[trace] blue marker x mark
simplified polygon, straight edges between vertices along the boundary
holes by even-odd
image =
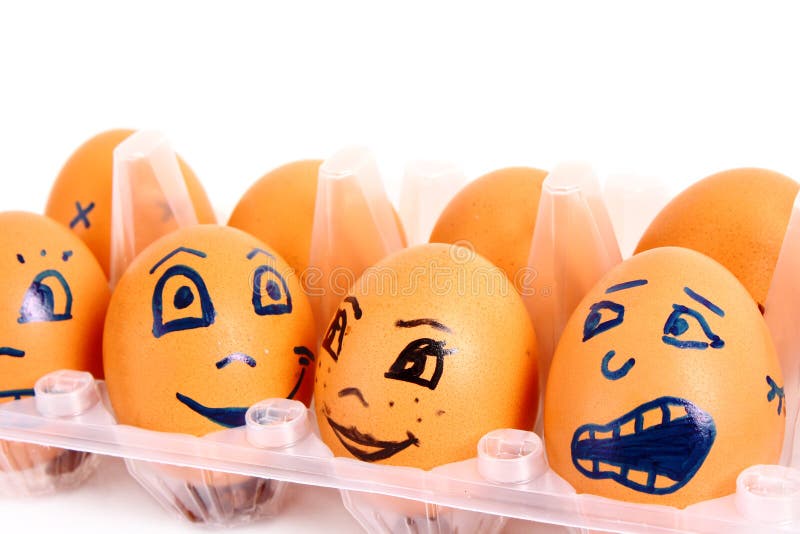
[[[89,220],[88,215],[95,207],[95,203],[91,202],[84,208],[81,203],[81,202],[77,201],[75,203],[77,211],[77,215],[73,218],[69,225],[71,229],[82,222],[87,230],[91,225]]]

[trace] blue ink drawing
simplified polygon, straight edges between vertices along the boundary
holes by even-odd
[[[22,397],[32,397],[36,395],[34,389],[16,389],[14,390],[10,390],[0,391],[0,399],[5,398],[12,398],[19,401]]]
[[[664,326],[662,341],[667,344],[683,349],[695,349],[704,350],[710,347],[716,349],[724,348],[724,341],[717,335],[713,332],[702,314],[692,309],[682,305],[677,304],[673,304],[674,309],[668,318]],[[693,319],[701,328],[707,339],[703,341],[695,340],[683,340],[678,338],[689,330],[689,323],[686,317]]]
[[[91,202],[84,208],[80,202],[76,201],[75,204],[77,211],[77,215],[73,218],[69,224],[69,227],[72,229],[80,223],[84,225],[85,229],[89,229],[91,226],[88,216],[91,211],[95,208],[95,203]]]
[[[770,390],[767,395],[768,402],[772,402],[777,396],[778,402],[777,412],[779,416],[782,412],[782,406],[785,398],[784,389],[778,386],[774,379],[767,374],[766,379],[767,384],[770,386]],[[783,411],[783,412],[785,416],[785,411]]]
[[[62,254],[62,261],[66,263],[73,254],[73,251],[71,250],[64,250]]]
[[[245,425],[245,414],[248,408],[243,407],[212,408],[203,405],[191,398],[180,393],[176,393],[176,398],[182,403],[195,412],[216,424],[223,427],[232,428]]]
[[[16,254],[17,261],[21,264],[24,264],[25,262],[24,256],[23,255],[18,253],[19,254]]]
[[[71,308],[73,299],[69,285],[64,277],[58,271],[50,269],[39,273],[34,279],[24,295],[17,322],[21,324],[35,322],[63,321],[71,319]],[[63,305],[63,311],[56,312],[56,299],[52,288],[47,282],[53,278],[61,287],[64,292],[65,297]]]
[[[640,279],[638,280],[634,280],[614,285],[606,289],[605,293],[609,294],[627,289],[642,286],[648,284],[648,281],[644,279]]]
[[[165,262],[177,254],[182,252],[190,254],[197,256],[201,258],[206,258],[207,254],[204,252],[186,247],[178,247],[166,255],[161,259],[153,266],[149,272],[151,275]]]
[[[725,316],[725,312],[718,306],[713,303],[709,300],[695,292],[688,287],[684,287],[684,292],[691,298],[706,307],[718,316],[723,317]]]
[[[275,259],[275,256],[272,254],[263,249],[259,248],[253,248],[246,256],[248,260],[251,260],[259,253],[264,255],[271,259]]]
[[[12,347],[4,346],[0,348],[0,356],[7,356],[19,358],[26,356],[24,350],[20,350]]]
[[[584,342],[599,334],[617,326],[623,322],[624,318],[624,307],[620,304],[610,301],[601,301],[592,305],[584,324],[583,335],[582,341]],[[604,309],[613,312],[616,316],[601,322]]]
[[[175,265],[165,271],[155,285],[152,300],[153,324],[152,330],[154,337],[158,338],[167,333],[177,331],[211,326],[214,322],[216,313],[205,283],[199,273],[190,267],[183,265]],[[195,288],[200,300],[200,315],[179,317],[165,322],[163,320],[163,293],[166,282],[175,277],[182,277],[191,282]],[[176,292],[173,298],[173,305],[176,310],[186,309],[194,300],[194,293],[188,285],[182,285]]]
[[[267,265],[261,265],[254,271],[252,303],[255,313],[260,316],[267,315],[276,315],[292,313],[292,298],[285,280],[276,269]],[[272,302],[265,304],[264,299],[265,294]],[[262,291],[262,282],[265,278],[267,280],[263,283],[264,291]]]
[[[601,364],[601,371],[604,377],[610,380],[617,380],[626,376],[635,363],[635,358],[630,358],[620,367],[616,370],[612,371],[609,367],[610,362],[616,354],[612,349],[604,357]]]
[[[575,431],[571,444],[572,463],[582,475],[596,480],[609,479],[635,491],[655,495],[663,495],[673,493],[687,484],[699,470],[712,448],[716,435],[716,428],[712,417],[691,402],[680,398],[666,396],[643,404],[617,419],[605,425],[593,424],[582,425]]]

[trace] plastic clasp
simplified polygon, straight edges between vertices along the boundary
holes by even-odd
[[[92,373],[70,370],[59,370],[48,374],[40,378],[34,386],[36,408],[44,417],[67,417],[76,416],[86,412],[99,402],[99,394]]]
[[[800,518],[800,470],[793,468],[775,465],[756,465],[746,469],[737,477],[736,506],[740,513],[748,519],[757,521],[774,523],[790,521]]]
[[[261,448],[283,448],[291,446],[306,437],[310,431],[307,409],[303,403],[298,401],[278,398],[261,401],[251,406],[245,414],[246,430],[247,439],[253,446]]]
[[[544,455],[544,448],[540,437],[532,432],[513,429],[501,429],[490,432],[482,437],[478,444],[478,471],[484,479],[494,482],[506,484],[519,484],[528,482],[537,478],[547,472],[547,465]]]

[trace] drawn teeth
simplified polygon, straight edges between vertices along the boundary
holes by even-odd
[[[673,421],[680,418],[687,416],[687,411],[685,406],[670,404],[669,407],[669,417],[670,417],[669,421]]]
[[[649,473],[638,470],[629,470],[627,478],[628,480],[644,486],[648,485]]]
[[[655,481],[655,488],[660,489],[664,489],[675,485],[675,481],[665,476],[661,475],[657,475]]]
[[[612,473],[621,474],[621,467],[617,466],[604,462],[598,462],[598,472],[603,473]]]
[[[611,430],[605,431],[601,431],[597,430],[599,431],[595,431],[594,436],[595,439],[600,440],[610,439],[614,436]]]
[[[660,407],[657,407],[642,414],[642,424],[641,428],[646,429],[654,426],[661,425],[663,421],[663,417],[664,413]]]
[[[578,462],[581,467],[582,468],[587,472],[593,472],[594,470],[594,464],[591,460],[579,459]]]
[[[619,432],[620,436],[623,436],[635,433],[635,420],[633,419],[628,421],[620,426],[620,430]]]

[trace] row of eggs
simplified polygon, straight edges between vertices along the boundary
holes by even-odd
[[[111,295],[106,279],[109,272],[112,150],[132,132],[106,131],[81,146],[62,169],[43,216],[17,212],[0,213],[2,264],[0,346],[0,400],[31,396],[34,380],[51,370],[74,367],[104,376],[118,421],[154,430],[200,435],[243,424],[246,407],[266,397],[289,397],[309,404],[313,395],[322,439],[338,456],[425,469],[472,457],[480,436],[495,428],[533,429],[539,402],[536,337],[523,302],[515,291],[497,291],[489,272],[512,275],[526,264],[544,171],[525,168],[502,169],[472,182],[449,203],[432,232],[431,244],[404,249],[378,263],[400,281],[414,281],[413,291],[387,291],[378,277],[358,282],[341,302],[325,330],[316,332],[311,305],[296,274],[308,266],[319,160],[293,163],[273,171],[248,190],[225,227],[207,224],[179,229],[152,243],[132,262]],[[682,506],[733,492],[736,475],[746,466],[779,461],[786,413],[780,367],[761,313],[798,184],[771,171],[744,169],[711,176],[682,193],[657,216],[640,243],[640,252],[607,273],[579,304],[563,332],[549,373],[544,400],[544,433],[550,466],[578,490],[625,500]],[[178,160],[200,223],[214,223],[212,207],[191,168]],[[469,240],[479,255],[446,244]],[[419,276],[420,268],[438,276]]]

